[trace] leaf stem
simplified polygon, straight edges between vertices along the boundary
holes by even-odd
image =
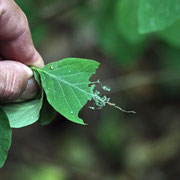
[[[134,111],[128,111],[123,109],[118,106],[117,107],[115,103],[107,102],[105,103],[116,108],[123,112],[128,113],[136,114],[136,112]]]

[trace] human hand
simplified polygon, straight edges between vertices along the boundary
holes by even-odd
[[[37,67],[43,67],[44,63],[41,57],[35,48],[33,44],[29,27],[27,19],[25,15],[22,11],[13,0],[0,0],[0,102],[24,101],[25,100],[31,99],[37,95],[38,91],[38,87],[34,79],[32,78],[33,74],[32,70],[27,66],[30,65]]]

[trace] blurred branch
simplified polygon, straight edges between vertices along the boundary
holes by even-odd
[[[128,75],[114,79],[110,79],[103,82],[103,84],[105,84],[111,87],[112,89],[113,90],[108,93],[115,93],[121,91],[125,91],[147,85],[154,84],[159,84],[166,83],[171,81],[180,80],[179,71],[170,70],[166,71],[162,70],[164,71],[144,72],[139,72]]]
[[[55,3],[57,4],[50,6],[52,7],[45,8],[41,10],[39,16],[42,20],[50,22],[54,21],[60,17],[61,17],[74,9],[78,6],[84,3],[86,1],[82,0],[73,0],[70,5],[69,3],[67,6],[67,4],[62,6],[62,3]]]

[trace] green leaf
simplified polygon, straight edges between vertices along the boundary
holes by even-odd
[[[64,116],[69,120],[80,124],[84,124],[83,120],[78,117],[79,112],[83,106],[87,103],[87,101],[93,99],[93,86],[89,87],[90,82],[89,79],[95,72],[99,65],[99,63],[95,61],[91,60],[82,59],[76,58],[68,58],[57,62],[51,63],[42,68],[43,69],[31,68],[36,71],[40,74],[42,86],[46,94],[48,102],[60,113]]]
[[[119,33],[114,26],[114,23],[109,22],[109,23],[110,24],[106,23],[103,28],[100,29],[99,35],[98,35],[100,39],[99,40],[100,47],[104,52],[106,55],[111,56],[123,67],[127,69],[127,68],[131,68],[137,64],[139,59],[139,56],[141,56],[141,54],[146,47],[146,45],[143,41],[143,43],[133,43],[135,44],[130,43],[123,38]]]
[[[132,31],[134,32],[134,30],[130,30],[131,35],[131,39],[127,37],[128,32],[126,35],[121,32],[120,33],[120,28],[122,32],[121,25],[121,23],[123,27],[125,32],[126,25],[128,20],[125,21],[127,22],[120,22],[119,17],[120,19],[121,12],[116,12],[118,11],[118,7],[121,6],[121,1],[113,1],[113,3],[108,0],[104,0],[99,2],[100,3],[98,7],[97,8],[97,13],[93,16],[94,18],[94,22],[98,39],[98,45],[100,49],[107,56],[111,58],[109,59],[115,60],[122,67],[120,68],[125,68],[125,69],[134,67],[138,62],[139,58],[146,47],[147,46],[144,41],[142,42],[137,42],[137,40],[135,44],[134,38],[132,41]],[[125,18],[129,19],[128,17]]]
[[[43,96],[39,99],[32,100],[28,102],[20,103],[16,103],[2,106],[1,108],[5,111],[9,120],[11,128],[19,128],[27,126],[34,123],[35,122],[39,119],[39,115],[42,105],[43,100]]]
[[[136,0],[120,0],[122,1],[118,1],[116,8],[116,23],[119,30],[124,37],[125,38],[131,43],[136,43],[140,42],[144,39],[144,35],[140,34],[139,35],[138,28],[138,6],[139,2]]]
[[[41,95],[45,97],[43,99],[43,103],[42,108],[40,112],[40,114],[39,121],[41,125],[47,125],[54,120],[56,115],[56,111],[54,109],[48,102],[46,96],[44,96],[44,95],[44,91],[42,87],[41,80],[39,73],[37,71],[33,70],[35,80],[36,80],[40,88],[41,86],[42,90],[43,95]]]
[[[11,143],[11,139],[12,133],[9,123],[8,118],[4,111],[1,108],[0,111],[0,169],[3,166],[6,160]]]
[[[46,97],[45,96],[42,108],[40,112],[40,116],[39,121],[41,125],[47,125],[52,122],[55,118],[56,116],[56,112],[53,108],[48,102]]]
[[[166,29],[162,31],[158,32],[158,34],[162,40],[163,40],[169,44],[170,46],[175,47],[180,47],[180,20],[177,21],[172,25]]]
[[[43,90],[41,93],[41,98],[32,100],[27,102],[13,103],[9,104],[5,104],[2,106],[1,107],[6,113],[8,117],[10,124],[11,128],[21,128],[32,124],[38,121],[40,115],[40,111],[42,107],[44,95]],[[37,82],[41,88],[41,85],[40,78],[38,73],[34,72],[34,77]]]
[[[139,32],[142,33],[154,32],[157,31],[162,30],[174,23],[176,20],[180,18],[180,1],[178,0],[141,0],[140,3],[138,17],[139,15]]]

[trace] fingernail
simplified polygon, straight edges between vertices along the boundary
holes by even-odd
[[[29,79],[26,87],[23,93],[19,96],[17,100],[13,102],[20,102],[29,100],[33,99],[38,96],[38,95],[40,91],[40,89],[34,78],[33,77]]]
[[[36,61],[34,61],[32,65],[35,67],[40,68],[44,67],[44,62],[41,56],[38,54],[38,57]]]
[[[38,94],[39,90],[39,88],[36,82],[33,78],[33,72],[30,68],[19,62],[13,61],[0,61],[0,102],[3,103],[17,102],[22,101],[29,100],[33,98]]]

